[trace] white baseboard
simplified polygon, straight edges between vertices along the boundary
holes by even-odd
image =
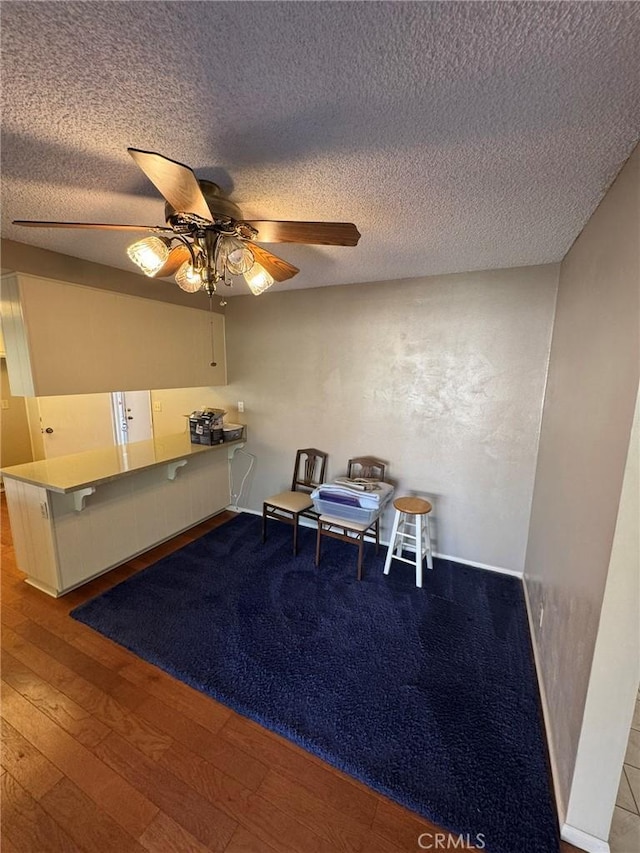
[[[262,516],[262,512],[260,511],[234,505],[227,505],[226,509],[233,512],[246,513],[258,516]],[[306,519],[301,519],[301,525],[305,520]]]
[[[596,837],[565,823],[562,827],[561,832],[561,839],[589,853],[610,853],[610,848],[608,842]]]
[[[434,551],[432,556],[442,559],[498,573],[523,578],[523,572],[472,561],[439,553]],[[232,511],[262,516],[261,510],[255,510],[243,507],[230,506],[225,508]],[[302,517],[300,520],[300,525],[306,527],[316,527],[315,523],[310,519]],[[390,541],[381,539],[381,545],[388,547]]]
[[[434,551],[434,556],[442,559],[447,560],[465,565],[490,571],[497,573],[523,578],[523,572],[473,561],[468,560],[454,556],[445,555]]]

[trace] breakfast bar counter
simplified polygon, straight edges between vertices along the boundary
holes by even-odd
[[[178,434],[155,439],[111,447],[9,467],[2,470],[18,567],[27,575],[27,582],[52,596],[59,596],[225,509],[229,502],[229,464],[235,450],[244,444],[244,439],[211,446],[191,444],[189,434]]]
[[[209,446],[192,444],[188,434],[182,433],[160,438],[86,451],[80,453],[22,464],[0,470],[4,478],[12,478],[60,493],[69,493],[81,488],[106,482],[139,471],[162,465],[169,465],[179,460],[186,460],[200,453],[227,451],[235,445],[242,444],[242,440]]]

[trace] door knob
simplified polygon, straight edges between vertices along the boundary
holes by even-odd
[[[47,434],[51,434],[54,432],[53,428],[49,427],[44,430]]]

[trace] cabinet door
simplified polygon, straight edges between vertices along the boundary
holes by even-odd
[[[18,568],[29,576],[28,581],[33,585],[52,595],[57,595],[60,590],[60,585],[50,503],[45,489],[11,479],[5,476],[5,487],[11,527]]]

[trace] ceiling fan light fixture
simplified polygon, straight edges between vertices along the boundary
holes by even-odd
[[[218,251],[218,257],[223,267],[227,269],[232,275],[238,275],[247,273],[254,264],[254,257],[252,253],[245,243],[238,239],[233,237],[224,236],[220,238],[220,245]]]
[[[68,228],[139,231],[152,232],[154,236],[148,236],[130,245],[127,250],[128,257],[148,276],[162,278],[173,276],[182,290],[191,293],[203,290],[212,298],[219,281],[230,288],[233,283],[230,277],[243,275],[252,293],[258,296],[277,282],[288,280],[298,273],[299,269],[253,241],[272,243],[294,243],[335,246],[356,246],[361,235],[353,223],[267,220],[245,220],[238,205],[226,198],[220,187],[210,181],[199,180],[190,167],[155,152],[129,148],[129,152],[135,162],[164,198],[166,224],[162,226],[106,223],[67,222],[32,220],[12,220],[17,225],[41,228]]]
[[[127,252],[130,259],[139,266],[146,275],[151,277],[155,276],[168,260],[170,252],[170,239],[154,236],[149,236],[129,246]]]
[[[185,262],[176,273],[175,278],[177,284],[184,292],[194,293],[201,289],[203,282],[200,270],[194,268],[190,262]]]
[[[255,262],[249,271],[244,273],[244,277],[252,293],[257,296],[264,292],[274,284],[274,279],[260,263]]]

